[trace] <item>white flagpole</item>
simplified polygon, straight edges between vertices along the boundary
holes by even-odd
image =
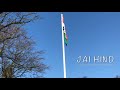
[[[64,78],[66,78],[66,69],[65,56],[65,50],[64,43],[64,39],[63,26],[63,20],[62,22],[63,18],[63,14],[61,14],[61,20],[62,32],[62,43],[63,55],[63,66],[64,74]]]

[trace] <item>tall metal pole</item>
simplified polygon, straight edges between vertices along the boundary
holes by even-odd
[[[64,78],[66,78],[66,66],[65,57],[65,53],[64,40],[64,36],[63,27],[64,25],[63,14],[61,14],[61,20],[62,32],[62,44],[63,56],[63,66],[64,74]]]

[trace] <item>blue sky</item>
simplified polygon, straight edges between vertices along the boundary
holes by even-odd
[[[77,78],[81,77],[86,76],[90,78],[112,78],[116,76],[116,75],[120,75],[120,24],[120,13],[118,12],[63,12],[64,16],[64,21],[66,26],[68,37],[68,45],[69,46],[65,47],[66,51],[66,59],[67,77],[70,78]],[[33,23],[30,23],[24,27],[27,29],[28,33],[33,39],[36,43],[36,49],[39,50],[45,50],[46,53],[43,56],[45,59],[44,63],[50,66],[50,69],[45,71],[47,72],[44,75],[44,77],[49,78],[63,78],[63,68],[62,51],[62,47],[61,26],[61,21],[60,12],[38,12],[41,17],[43,17],[43,19],[38,20]],[[114,56],[114,63],[109,65],[107,64],[100,65],[94,64],[89,65],[87,64],[80,64],[75,60],[77,60],[79,56],[92,56],[90,57],[97,56]]]

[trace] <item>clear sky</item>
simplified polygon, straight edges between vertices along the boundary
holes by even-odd
[[[66,53],[66,59],[67,77],[70,78],[77,78],[81,77],[86,76],[90,78],[112,78],[116,76],[116,75],[120,75],[120,13],[118,12],[63,12],[64,16],[64,21],[65,23],[68,36],[68,45],[69,46],[65,47]],[[35,40],[36,44],[36,48],[39,50],[45,50],[46,53],[43,56],[45,59],[44,63],[50,66],[50,69],[45,71],[47,72],[44,75],[44,77],[49,78],[63,78],[63,69],[62,50],[61,23],[61,19],[60,12],[38,12],[41,17],[43,17],[43,19],[35,21],[34,23],[30,23],[25,27],[27,30],[29,35],[32,36],[33,40]],[[97,56],[114,56],[114,63],[110,64],[99,64],[101,65],[95,64],[83,64],[77,63],[77,60],[79,56],[92,56],[90,57]]]

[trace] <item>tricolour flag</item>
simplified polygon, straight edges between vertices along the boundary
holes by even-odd
[[[63,13],[62,16],[62,28],[64,35],[64,41],[67,47],[68,41],[68,36],[67,36],[65,27]]]

